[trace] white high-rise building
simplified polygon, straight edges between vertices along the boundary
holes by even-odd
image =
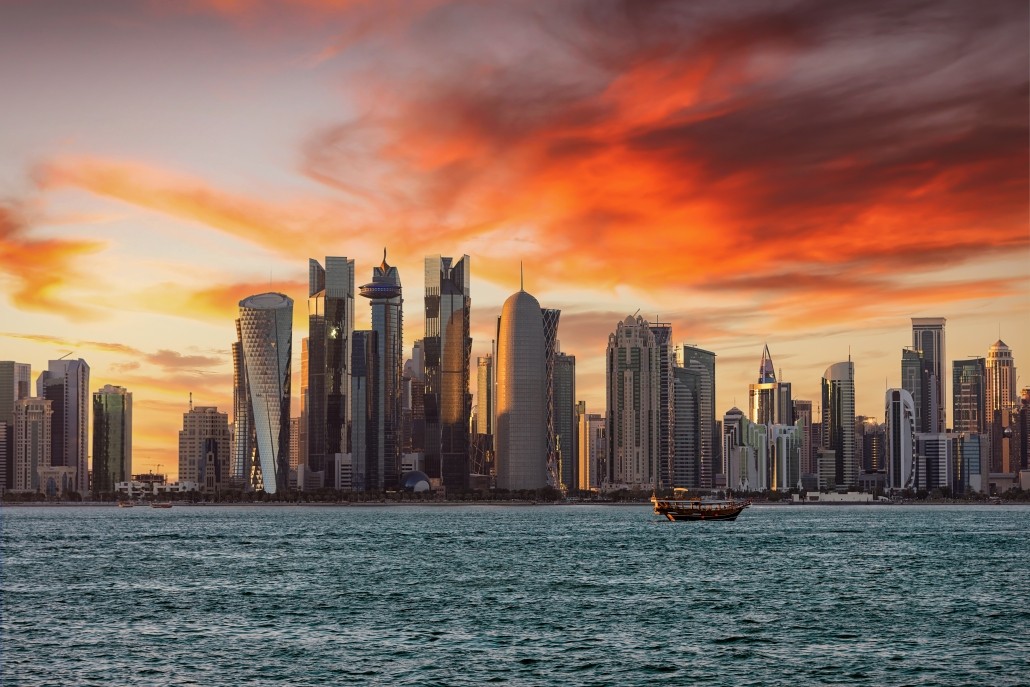
[[[239,304],[238,332],[240,337],[237,370],[244,369],[246,376],[246,395],[249,399],[247,421],[243,424],[236,418],[236,458],[240,459],[240,444],[249,440],[239,434],[241,430],[247,432],[257,455],[256,466],[236,465],[236,471],[243,467],[251,484],[271,494],[286,490],[288,481],[289,425],[290,414],[293,300],[281,293],[265,293],[244,298]]]
[[[608,415],[607,428],[609,470],[607,485],[612,488],[628,488],[650,490],[659,488],[661,450],[659,438],[660,412],[660,370],[659,349],[649,323],[642,317],[629,316],[617,325],[616,331],[610,335],[607,350],[606,378]]]
[[[904,389],[887,389],[885,397],[885,420],[887,440],[887,467],[886,484],[887,488],[897,490],[914,487],[916,415],[916,407],[912,395]]]

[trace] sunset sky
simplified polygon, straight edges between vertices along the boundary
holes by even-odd
[[[422,335],[423,256],[471,255],[473,357],[487,353],[500,305],[517,288],[522,260],[527,288],[546,307],[561,308],[560,347],[577,358],[578,395],[595,412],[604,412],[604,347],[617,322],[635,311],[674,325],[674,339],[717,352],[718,417],[734,405],[745,408],[765,342],[796,397],[818,400],[821,373],[850,354],[856,365],[857,413],[882,417],[884,387],[900,385],[900,350],[911,343],[911,316],[946,316],[948,362],[986,352],[999,335],[1013,348],[1022,386],[1030,385],[1030,164],[1027,2],[722,2],[283,0],[0,0],[0,359],[31,363],[34,375],[69,350],[92,365],[91,388],[120,384],[134,393],[134,471],[176,471],[177,435],[189,400],[231,412],[233,323],[241,297],[273,289],[295,298],[294,391],[299,392],[300,339],[306,335],[307,258],[340,255],[356,259],[358,285],[368,282],[385,246],[405,285],[405,348]],[[368,301],[357,298],[358,328],[369,327]]]

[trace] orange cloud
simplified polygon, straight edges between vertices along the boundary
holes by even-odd
[[[10,295],[12,302],[19,308],[66,316],[75,319],[91,319],[98,315],[96,310],[85,305],[76,299],[61,297],[68,287],[79,284],[85,279],[78,263],[83,256],[101,249],[103,244],[97,241],[31,237],[31,227],[20,210],[8,205],[0,205],[0,274],[11,284]]]

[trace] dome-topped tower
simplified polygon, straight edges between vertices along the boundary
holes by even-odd
[[[990,346],[986,360],[987,380],[987,408],[988,418],[992,418],[995,411],[1012,408],[1016,402],[1016,370],[1011,349],[1000,339]]]
[[[544,488],[547,484],[547,448],[546,444],[547,422],[545,402],[546,394],[545,352],[543,321],[540,304],[535,297],[521,289],[505,301],[500,318],[497,347],[496,444],[497,488],[515,490]]]

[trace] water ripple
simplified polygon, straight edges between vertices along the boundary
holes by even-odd
[[[171,511],[103,508],[5,508],[0,515],[2,529],[2,681],[4,685],[319,685],[347,683],[416,685],[687,684],[1019,684],[1030,669],[1023,647],[1029,623],[1030,509],[1015,507],[893,508],[845,507],[753,507],[735,523],[666,523],[640,507],[178,507]]]

